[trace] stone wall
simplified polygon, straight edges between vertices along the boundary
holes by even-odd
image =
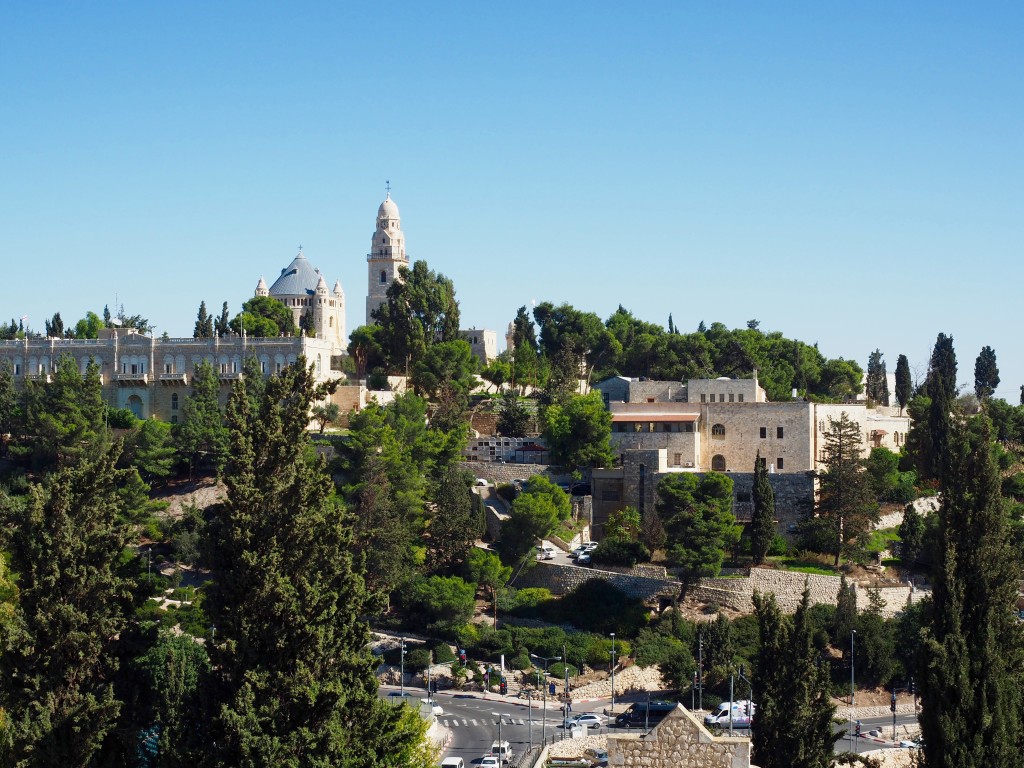
[[[647,601],[659,597],[673,597],[678,594],[680,586],[677,582],[581,567],[557,564],[542,560],[535,567],[521,573],[513,585],[517,588],[542,587],[550,590],[555,594],[566,594],[587,582],[596,579],[607,581],[631,597]]]
[[[744,737],[714,736],[686,709],[680,705],[644,737],[638,734],[607,736],[608,764],[617,768],[750,768],[750,740]]]
[[[763,594],[773,593],[782,610],[787,613],[793,613],[801,601],[805,583],[809,589],[811,605],[826,604],[835,605],[841,581],[840,577],[758,568],[751,568],[748,577],[701,579],[687,591],[687,597],[698,602],[718,605],[743,613],[753,612],[753,591]],[[548,589],[555,594],[565,594],[593,579],[603,579],[632,597],[643,600],[678,597],[682,586],[680,582],[664,576],[664,570],[649,566],[615,571],[566,565],[543,561],[519,575],[512,587],[540,587]],[[908,586],[882,587],[879,591],[885,603],[881,615],[891,617],[903,610],[909,602],[921,600],[928,593]],[[857,588],[857,606],[864,611],[870,605],[868,588]]]
[[[752,597],[754,590],[762,594],[774,593],[783,612],[793,613],[801,601],[805,582],[809,590],[811,605],[828,604],[835,605],[841,581],[840,577],[768,569],[752,568],[747,578],[729,578],[703,579],[687,593],[689,597],[700,602],[717,604],[746,614],[753,610]],[[925,592],[914,590],[909,585],[880,588],[879,592],[885,603],[881,614],[885,616],[894,616],[905,608],[909,600],[915,602],[925,596]],[[870,605],[868,589],[857,588],[857,603],[859,611],[867,609]]]
[[[493,484],[509,484],[515,479],[528,479],[538,474],[548,474],[550,469],[549,465],[533,464],[522,464],[514,463],[506,464],[490,462],[471,461],[467,460],[461,465],[477,477],[482,478]]]

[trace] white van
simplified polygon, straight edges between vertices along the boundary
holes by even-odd
[[[748,700],[732,701],[731,716],[731,723],[733,728],[749,728],[756,711],[756,705]],[[723,702],[715,711],[705,716],[704,721],[705,725],[728,728],[730,724],[730,702]]]
[[[505,740],[501,742],[495,741],[491,745],[490,755],[497,757],[503,762],[507,762],[511,760],[513,754],[511,750],[509,741]]]
[[[442,760],[440,764],[440,768],[465,768],[464,760],[460,757],[449,757]]]

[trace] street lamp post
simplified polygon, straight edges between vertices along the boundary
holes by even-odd
[[[853,733],[854,743],[854,751],[857,751],[857,737],[859,736],[854,729],[855,715],[855,642],[856,630],[851,630],[851,707],[850,711],[851,729],[851,733]]]
[[[502,739],[502,713],[498,712],[492,712],[491,714],[498,718],[498,759],[507,764],[509,756],[508,753],[505,749],[505,743]]]
[[[404,661],[406,653],[406,641],[404,637],[402,637],[400,647],[400,693],[404,700]]]
[[[548,664],[553,661],[557,661],[561,660],[561,656],[551,657],[541,657],[534,654],[530,654],[531,657],[544,662],[544,672],[542,696],[542,744],[546,742],[546,699],[548,686],[547,683],[547,674]]]
[[[611,713],[614,718],[615,711],[615,666],[616,660],[615,637],[615,632],[610,633],[612,642],[611,657]]]
[[[529,746],[531,753],[533,748],[532,727],[533,723],[532,710],[532,690],[528,690],[527,692],[529,715]]]

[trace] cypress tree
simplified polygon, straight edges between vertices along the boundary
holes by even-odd
[[[224,474],[228,495],[211,532],[214,582],[204,606],[218,633],[210,651],[215,684],[207,742],[216,766],[378,766],[419,746],[421,730],[398,709],[378,700],[374,664],[368,651],[369,627],[360,617],[369,609],[369,596],[354,559],[350,516],[338,505],[323,459],[308,451],[307,427],[312,403],[326,397],[327,389],[315,386],[313,372],[301,361],[268,380],[257,409],[251,408],[244,379],[236,386],[227,409],[232,451]]]
[[[214,337],[213,318],[208,312],[204,301],[201,301],[194,329],[193,338],[210,338]]]
[[[363,569],[366,587],[385,604],[389,595],[403,577],[413,569],[411,558],[413,539],[410,527],[403,518],[400,509],[392,500],[392,488],[383,458],[374,454],[367,460],[365,481],[352,494],[355,500],[354,531],[355,548],[364,559]]]
[[[771,485],[766,465],[758,450],[755,462],[754,480],[752,492],[753,510],[750,527],[752,559],[755,566],[763,563],[770,548],[775,535],[775,506],[774,491]]]
[[[885,363],[882,359],[881,350],[877,349],[869,355],[866,379],[866,396],[870,399],[885,406],[889,405],[889,394]]]
[[[214,320],[214,335],[218,337],[229,335],[231,331],[230,326],[230,319],[228,307],[228,302],[223,302],[220,316]]]
[[[829,673],[827,665],[822,665],[813,643],[813,624],[808,617],[809,591],[805,585],[803,598],[791,623],[784,618],[773,595],[754,594],[754,604],[761,642],[755,672],[754,685],[759,701],[752,735],[754,758],[762,768],[827,768],[832,765],[834,744],[840,735],[833,732],[832,723],[835,707],[829,696]]]
[[[43,484],[34,484],[26,500],[7,500],[2,515],[11,532],[8,542],[12,570],[17,574],[19,597],[15,608],[19,631],[5,638],[5,650],[0,656],[0,708],[10,714],[10,763],[28,767],[89,765],[99,752],[105,739],[112,734],[123,706],[114,688],[122,635],[138,598],[137,585],[123,556],[131,532],[123,517],[117,486],[123,473],[115,469],[119,449],[96,445],[52,473]]]
[[[832,644],[842,650],[843,658],[848,658],[850,646],[851,631],[856,628],[857,618],[857,611],[856,592],[854,586],[848,583],[844,574],[842,574],[839,590],[837,596],[837,607],[833,619],[830,633]]]
[[[901,410],[909,403],[912,390],[912,383],[908,360],[906,356],[902,354],[898,356],[895,374],[895,396]]]
[[[945,400],[950,403],[954,400],[957,394],[957,363],[952,337],[939,332],[930,360],[929,369],[927,380],[928,394],[934,399],[936,395],[935,388],[940,385],[944,392]]]
[[[1024,744],[1021,722],[1022,709],[1021,680],[1024,667],[1024,639],[1014,612],[1020,563],[1011,548],[1001,494],[999,471],[993,452],[991,424],[985,416],[977,416],[958,428],[953,438],[940,511],[931,621],[925,632],[919,676],[924,708],[920,717],[928,768],[1008,768],[1019,765]]]
[[[983,404],[992,397],[1000,381],[995,352],[990,346],[984,346],[976,360],[975,367],[975,392],[979,401]]]

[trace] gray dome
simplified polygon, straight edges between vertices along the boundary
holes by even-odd
[[[288,267],[282,270],[281,274],[269,289],[269,295],[274,296],[286,296],[309,295],[314,294],[317,286],[322,277],[318,269],[312,266],[301,251],[300,251]]]

